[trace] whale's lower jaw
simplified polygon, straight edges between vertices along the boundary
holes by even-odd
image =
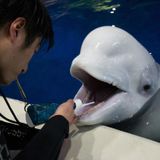
[[[86,125],[90,125],[103,124],[107,125],[116,123],[122,121],[126,118],[126,115],[124,113],[124,118],[122,114],[119,116],[120,109],[119,112],[117,108],[122,108],[123,100],[122,101],[122,105],[120,99],[124,97],[123,96],[125,97],[126,93],[124,92],[120,92],[118,93],[114,95],[110,98],[108,100],[97,103],[86,107],[78,108],[75,111],[75,112],[78,117],[78,121],[77,125],[81,126]],[[131,114],[130,116],[132,116]]]

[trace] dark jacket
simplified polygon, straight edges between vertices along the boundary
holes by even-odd
[[[69,129],[69,125],[68,121],[62,116],[59,115],[52,117],[43,127],[33,138],[25,147],[23,151],[18,154],[14,159],[15,160],[56,160],[57,158],[64,140],[64,138],[68,136]],[[10,160],[9,158],[5,158],[4,160]],[[0,151],[0,155],[1,157],[1,153]]]

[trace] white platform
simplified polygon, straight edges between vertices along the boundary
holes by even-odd
[[[94,129],[91,129],[87,131],[82,131],[74,135],[71,135],[70,138],[65,141],[60,154],[59,160],[160,160],[160,143],[155,142],[150,140],[133,135],[114,129],[108,127],[102,126],[101,126]],[[21,121],[26,123],[26,114],[23,108],[24,108],[24,103],[20,101],[11,99],[8,99],[17,116]],[[11,119],[13,119],[13,118],[4,101],[2,97],[0,97],[0,112]],[[40,125],[39,128],[41,127]]]

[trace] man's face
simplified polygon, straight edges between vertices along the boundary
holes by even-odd
[[[26,72],[28,67],[29,62],[31,59],[33,55],[37,50],[39,47],[39,46],[41,39],[40,37],[36,38],[32,44],[29,47],[25,48],[23,47],[24,45],[26,34],[24,29],[18,31],[17,35],[5,35],[5,32],[1,31],[0,34],[0,84],[8,84],[17,79],[19,75],[23,72]]]
[[[27,71],[28,65],[33,55],[37,49],[40,42],[40,40],[38,37],[30,46],[24,49],[20,48],[16,48],[12,50],[11,49],[10,58],[8,55],[6,59],[2,59],[3,62],[2,63],[0,59],[0,84],[8,84],[17,79],[20,74],[23,73]]]

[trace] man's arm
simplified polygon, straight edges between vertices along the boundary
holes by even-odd
[[[63,142],[64,138],[68,136],[69,128],[69,124],[67,120],[62,116],[61,115],[58,115],[54,116],[49,120],[48,121],[37,135],[28,143],[24,149],[14,160],[53,160],[57,159],[58,155],[59,152]]]

